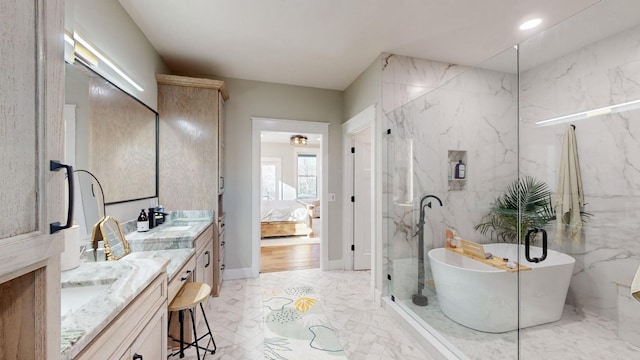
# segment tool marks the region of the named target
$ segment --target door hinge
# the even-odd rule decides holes
[[[391,129],[390,128],[386,130],[388,131],[386,132],[389,136],[391,133]]]
[[[353,243],[351,246],[351,251],[355,251],[355,246]]]
[[[351,196],[351,202],[355,202],[355,196]]]
[[[355,152],[355,147],[351,147],[351,153],[354,154]]]
[[[392,278],[390,274],[387,274],[387,279],[390,280],[392,279],[390,278]]]

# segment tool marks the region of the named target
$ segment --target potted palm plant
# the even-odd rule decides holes
[[[511,183],[503,194],[497,198],[489,213],[482,218],[482,222],[476,225],[474,229],[485,235],[489,232],[500,241],[513,243],[517,243],[519,238],[523,239],[528,229],[537,228],[543,228],[556,217],[551,200],[551,193],[547,184],[530,176],[525,176]],[[517,221],[521,216],[521,223]]]

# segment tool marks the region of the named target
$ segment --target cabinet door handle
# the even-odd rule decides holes
[[[220,189],[224,189],[224,177],[220,177],[220,183],[221,181],[220,188]]]
[[[133,356],[132,360],[143,360],[143,356],[139,354],[135,353]]]
[[[63,168],[65,168],[67,177],[68,187],[68,206],[67,221],[65,225],[62,225],[58,222],[50,223],[50,234],[58,233],[58,231],[70,228],[72,225],[73,218],[74,200],[74,190],[73,169],[71,165],[63,164],[57,161],[51,160],[50,163],[50,171],[58,171]]]
[[[206,263],[205,268],[209,267],[209,266],[211,262],[210,251],[206,251],[205,253],[207,256],[207,265]]]
[[[191,270],[187,270],[186,273],[186,275],[180,279],[182,280],[180,281],[184,281],[188,279],[189,277],[190,272],[191,274]]]

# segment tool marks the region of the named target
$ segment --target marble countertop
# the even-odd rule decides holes
[[[77,268],[63,272],[61,276],[63,312],[61,318],[61,360],[72,359],[83,349],[142,291],[158,276],[166,271],[167,264],[170,260],[158,257],[154,257],[145,259],[124,257],[118,261],[83,263]],[[82,295],[84,303],[78,307],[64,312],[66,291],[89,289],[100,285],[106,285],[91,293],[90,296]]]
[[[149,251],[133,252],[126,256],[127,258],[134,259],[143,259],[156,258],[169,260],[166,270],[169,282],[175,277],[182,266],[188,261],[191,256],[195,254],[195,248],[185,248],[181,249],[159,250]]]
[[[140,251],[148,251],[174,249],[189,248],[193,247],[193,241],[211,225],[213,221],[213,215],[201,217],[175,218],[170,219],[165,223],[146,232],[138,232],[134,231],[130,232],[125,235],[130,247],[133,252]]]
[[[166,272],[169,282],[194,253],[193,242],[213,221],[213,212],[209,211],[173,212],[167,222],[147,232],[141,233],[129,231],[125,236],[130,245],[132,253],[117,261],[81,263],[79,267],[61,273],[62,300],[61,328],[61,360],[71,359],[81,352],[123,309],[161,273]],[[124,225],[125,232],[132,227]]]

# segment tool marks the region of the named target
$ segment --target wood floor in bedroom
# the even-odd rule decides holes
[[[263,244],[261,247],[261,273],[286,271],[293,270],[311,269],[319,267],[320,247],[320,243],[311,239],[301,239],[288,242],[284,237],[280,239],[266,239],[262,240]]]

